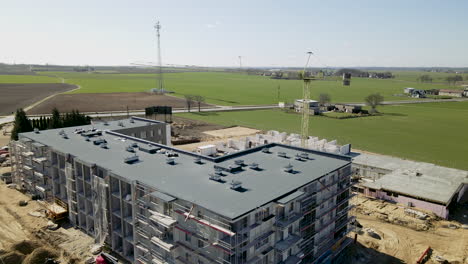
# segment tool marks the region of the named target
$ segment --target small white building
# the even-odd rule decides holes
[[[319,102],[314,100],[310,100],[310,99],[306,101],[306,103],[309,107],[310,114],[314,114],[319,113],[320,108],[319,106]],[[304,105],[304,99],[296,99],[294,103],[294,108],[296,112],[302,112],[302,109]]]
[[[415,89],[416,88],[407,87],[405,88],[404,89],[404,93],[407,94],[412,94],[412,93]]]

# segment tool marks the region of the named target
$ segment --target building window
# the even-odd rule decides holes
[[[162,131],[159,127],[158,131],[158,135],[161,135],[162,133]]]
[[[288,232],[291,236],[293,232],[293,226],[292,225],[288,228]]]
[[[146,131],[141,131],[140,135],[142,139],[145,139],[147,135],[146,136]]]
[[[199,248],[203,248],[204,246],[204,242],[202,240],[198,240],[198,246]]]
[[[187,233],[185,233],[185,239],[187,242],[191,242],[191,236]]]
[[[294,210],[294,202],[291,202],[289,208],[289,210],[290,212]]]
[[[150,137],[154,137],[154,130],[150,130]]]
[[[136,137],[136,134],[135,133],[131,133],[132,138],[133,137]]]
[[[203,264],[205,263],[201,260],[198,260],[198,264]]]

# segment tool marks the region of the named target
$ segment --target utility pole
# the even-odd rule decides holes
[[[158,88],[160,93],[164,92],[163,91],[163,82],[162,63],[161,51],[160,42],[160,32],[161,26],[159,22],[160,21],[157,21],[154,27],[156,29],[157,33],[157,37],[158,61],[158,69],[159,67],[158,76],[159,74],[158,79],[157,88]]]

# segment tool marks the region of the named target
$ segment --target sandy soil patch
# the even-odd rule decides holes
[[[44,205],[37,201],[33,201],[27,196],[16,190],[8,188],[3,182],[0,182],[0,250],[6,250],[6,253],[12,254],[11,247],[23,241],[30,241],[33,243],[39,244],[42,249],[47,250],[54,250],[58,252],[61,263],[83,263],[84,260],[92,256],[89,252],[89,247],[94,243],[94,239],[88,236],[82,232],[66,226],[53,231],[46,229],[48,220],[44,215]],[[25,199],[29,203],[23,207],[19,207],[18,202]],[[26,259],[31,259],[35,256],[26,256]],[[41,253],[39,249],[37,254]],[[30,215],[32,213],[37,216]]]
[[[237,137],[253,135],[260,132],[260,130],[249,128],[237,126],[235,127],[208,131],[202,132],[204,133],[214,137],[221,138],[226,138]]]
[[[354,248],[355,252],[353,263],[414,263],[429,246],[432,248],[431,259],[425,263],[440,263],[435,260],[435,256],[441,256],[451,263],[468,263],[468,230],[460,228],[462,223],[454,221],[447,221],[436,218],[432,215],[426,220],[422,221],[411,216],[404,214],[404,207],[377,200],[371,200],[361,196],[356,196],[351,202],[357,206],[350,213],[356,216],[358,221],[363,227],[363,229],[370,228],[382,238],[377,239],[370,236],[365,232],[361,232],[358,237],[358,241],[362,244],[363,248]],[[456,229],[448,228],[450,224],[458,226]],[[420,229],[421,225],[425,225],[429,228],[426,230]],[[354,238],[354,233],[350,235]]]

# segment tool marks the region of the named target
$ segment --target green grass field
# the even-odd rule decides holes
[[[182,97],[186,94],[203,95],[208,103],[223,105],[242,105],[275,104],[279,101],[291,102],[295,99],[302,97],[302,81],[296,80],[273,80],[267,77],[233,73],[207,72],[189,72],[187,73],[169,73],[164,75],[167,89],[174,91],[176,96]],[[435,88],[446,88],[446,85],[434,84],[422,84],[414,82],[397,80],[386,80],[354,78],[350,87],[343,87],[340,81],[313,81],[311,88],[311,98],[317,98],[320,93],[329,93],[333,102],[362,102],[364,97],[372,93],[379,92],[388,100],[411,100],[411,98],[395,96],[393,95],[403,93],[403,87],[411,87],[428,89]],[[156,76],[152,74],[99,74],[77,73],[55,73],[47,72],[64,78],[67,83],[80,85],[82,88],[71,93],[100,93],[123,92],[139,92],[148,91],[156,86]]]
[[[0,75],[0,83],[58,83],[62,81],[58,78],[53,77],[38,75]]]
[[[367,117],[348,119],[335,119],[317,116],[310,117],[310,135],[331,140],[336,138],[341,144],[350,143],[355,148],[415,160],[428,162],[450,167],[468,170],[467,154],[468,150],[468,102],[448,102],[444,103],[416,104],[379,107],[384,116]],[[245,126],[265,130],[274,130],[299,133],[301,115],[275,110],[259,110],[255,111],[188,113],[179,116],[230,126],[235,125]]]

